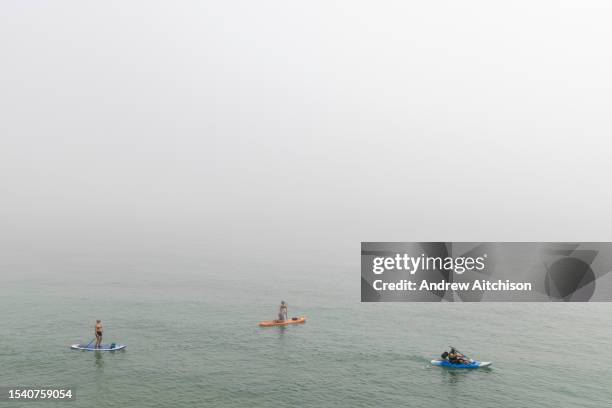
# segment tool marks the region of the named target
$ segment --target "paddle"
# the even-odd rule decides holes
[[[88,347],[92,344],[90,343],[93,343],[96,338],[95,336],[87,345],[85,348],[90,348]]]
[[[460,354],[464,356],[465,356],[465,354],[461,352],[461,351],[454,347],[449,345],[449,348],[453,349]]]

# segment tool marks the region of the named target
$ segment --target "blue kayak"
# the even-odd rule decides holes
[[[128,346],[123,344],[118,344],[112,343],[114,344],[102,344],[97,349],[94,344],[74,344],[69,347],[74,350],[97,351],[116,351],[124,349]]]
[[[471,360],[470,364],[455,364],[450,362],[446,360],[432,360],[431,363],[432,365],[450,368],[469,369],[481,368],[490,366],[493,362],[482,362]]]

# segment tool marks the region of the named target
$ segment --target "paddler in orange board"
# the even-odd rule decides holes
[[[288,318],[288,309],[287,305],[285,301],[281,301],[278,314],[278,322],[283,322],[287,320]]]

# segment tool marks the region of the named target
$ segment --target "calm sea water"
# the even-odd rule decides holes
[[[303,265],[287,270],[271,262],[209,262],[170,257],[154,259],[149,254],[107,258],[83,256],[32,265],[4,264],[0,303],[3,314],[0,326],[0,385],[74,385],[78,388],[75,407],[170,407],[217,406],[314,407],[330,406],[359,407],[602,407],[611,403],[611,304],[522,304],[515,303],[445,304],[363,304],[359,303],[359,265]],[[428,361],[438,356],[450,343],[475,359],[495,362],[491,370],[455,371],[429,366]],[[68,345],[91,340],[95,318],[103,319],[107,341],[127,343],[125,352],[105,353],[71,351]],[[288,301],[290,316],[307,315],[307,324],[285,328],[258,328],[257,321],[274,318],[279,300]]]

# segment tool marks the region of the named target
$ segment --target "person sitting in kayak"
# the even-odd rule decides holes
[[[103,332],[103,327],[101,321],[102,320],[96,320],[95,329],[96,344],[95,345],[96,348],[100,348],[102,340]]]
[[[286,305],[285,301],[281,301],[281,304],[279,308],[278,318],[278,322],[283,322],[287,320],[288,312],[287,303]]]
[[[456,350],[455,348],[451,347],[450,352],[446,352],[446,351],[442,354],[442,358],[449,361],[452,364],[470,364],[470,360],[464,355]]]

